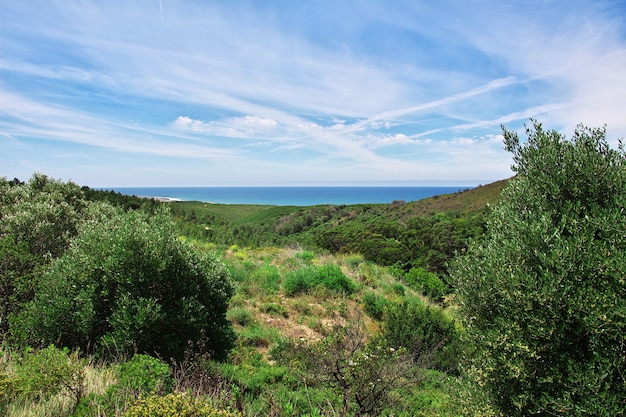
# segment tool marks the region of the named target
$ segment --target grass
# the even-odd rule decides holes
[[[10,399],[4,396],[0,397],[0,410],[7,417],[62,417],[71,415],[76,404],[75,395],[62,388],[59,392],[48,395],[43,394],[35,398],[20,395],[14,396]],[[83,392],[82,397],[86,397],[90,395],[101,395],[105,393],[108,387],[116,382],[115,366],[94,363],[86,360],[81,366],[81,371]],[[1,372],[10,378],[16,378],[15,371],[15,365],[20,362],[18,355],[3,347],[0,356]],[[25,353],[29,356],[34,353]]]

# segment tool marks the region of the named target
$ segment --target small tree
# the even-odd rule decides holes
[[[78,225],[81,220],[81,214],[88,203],[83,197],[81,189],[77,185],[70,182],[64,183],[41,174],[36,174],[26,183],[22,183],[17,180],[8,181],[0,177],[0,334],[7,331],[9,318],[20,311],[23,304],[33,298],[35,286],[44,266],[63,254],[76,234]]]
[[[149,217],[141,212],[126,213],[105,204],[94,204],[86,215],[87,219],[67,252],[46,270],[37,288],[35,298],[12,324],[13,333],[30,343],[41,344],[55,343],[62,346],[79,347],[83,350],[96,349],[103,351],[109,349],[131,354],[136,351],[181,360],[190,342],[197,350],[210,352],[217,358],[222,358],[231,346],[233,334],[225,315],[228,303],[233,291],[226,266],[212,255],[195,252],[176,237],[172,220],[167,213],[161,212]]]
[[[467,330],[478,350],[476,357],[479,381],[488,391],[494,404],[507,416],[549,415],[596,416],[622,416],[626,407],[626,242],[626,178],[624,149],[612,150],[605,139],[605,129],[590,129],[579,125],[571,142],[555,131],[544,131],[539,123],[533,122],[532,128],[527,128],[528,141],[522,144],[514,132],[504,129],[505,147],[513,156],[516,176],[504,192],[500,203],[495,206],[487,225],[487,237],[471,245],[466,256],[460,258],[453,269],[452,277],[459,296]]]
[[[394,394],[399,389],[408,384],[414,384],[419,381],[421,369],[417,366],[413,356],[404,350],[391,348],[381,341],[366,342],[367,334],[360,316],[350,317],[344,325],[335,325],[327,336],[320,342],[303,342],[296,344],[291,352],[286,355],[288,364],[292,361],[294,366],[304,370],[304,378],[307,384],[320,385],[331,389],[341,401],[341,406],[337,413],[341,416],[378,416],[384,410],[393,406],[399,399]],[[285,361],[285,357],[278,357],[279,360]]]

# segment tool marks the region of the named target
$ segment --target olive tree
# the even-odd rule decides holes
[[[83,197],[81,189],[75,184],[70,182],[64,183],[41,174],[34,174],[28,182],[24,183],[14,180],[10,181],[0,177],[0,333],[6,332],[10,317],[18,312],[24,303],[32,299],[37,281],[43,267],[59,256],[63,254],[76,234],[78,225],[81,220],[82,212],[88,204]]]
[[[467,331],[477,350],[474,367],[478,381],[488,392],[493,403],[504,416],[540,415],[603,416],[623,415],[626,408],[626,215],[626,177],[624,148],[612,149],[607,142],[605,128],[595,129],[578,126],[571,141],[555,131],[546,131],[534,120],[532,126],[526,128],[527,140],[522,143],[516,133],[503,128],[505,149],[513,154],[515,176],[504,191],[500,202],[494,206],[487,224],[487,235],[470,246],[466,255],[458,260],[452,269],[452,279],[458,294]]]
[[[181,359],[188,348],[211,353],[216,358],[222,358],[231,346],[233,333],[225,317],[227,306],[233,290],[226,266],[212,254],[202,254],[195,251],[177,237],[171,217],[164,210],[151,215],[139,211],[127,213],[103,203],[94,203],[88,209],[76,237],[67,251],[46,269],[39,281],[34,299],[12,323],[12,332],[17,338],[36,345],[54,344],[88,350],[155,354],[167,359]]]

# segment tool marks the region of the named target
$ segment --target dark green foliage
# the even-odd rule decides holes
[[[212,353],[217,358],[223,358],[233,339],[225,314],[232,289],[226,267],[213,256],[194,252],[176,237],[172,223],[166,213],[159,213],[148,218],[143,212],[123,213],[106,205],[98,205],[88,214],[92,220],[85,223],[68,251],[50,266],[41,279],[35,298],[15,321],[13,328],[17,336],[30,343],[49,343],[115,353],[119,351],[130,353],[135,351],[161,355],[166,358],[181,358],[191,342],[195,349]]]
[[[35,288],[45,266],[63,254],[77,234],[79,226],[84,220],[91,201],[100,200],[114,201],[121,206],[128,206],[129,201],[142,202],[141,206],[154,210],[158,203],[114,193],[92,190],[87,187],[81,187],[71,182],[64,183],[36,172],[28,182],[10,181],[0,177],[0,318],[0,333],[7,332],[9,318],[20,311],[23,304],[33,299],[35,292]]]
[[[365,313],[371,317],[377,320],[382,320],[389,303],[385,297],[372,291],[364,293],[362,300],[363,300],[364,308]]]
[[[440,300],[445,295],[449,293],[450,289],[446,283],[434,273],[428,271],[421,267],[411,268],[404,276],[404,281],[412,288],[420,292],[434,300]]]
[[[463,353],[460,334],[453,320],[447,317],[441,309],[427,306],[417,298],[408,298],[402,303],[389,306],[384,320],[383,335],[389,346],[397,349],[405,348],[414,355],[422,358],[427,366],[442,371],[453,373],[457,372],[460,358]]]
[[[356,284],[345,275],[339,266],[332,264],[326,264],[319,266],[309,266],[301,268],[286,274],[283,284],[283,289],[287,295],[292,295],[309,291],[316,286],[320,285],[335,293],[348,295],[353,293],[356,289]]]
[[[90,201],[99,202],[106,202],[114,206],[122,208],[125,210],[133,210],[142,209],[148,212],[153,213],[161,204],[158,200],[151,198],[143,198],[133,195],[127,195],[111,190],[97,190],[86,186],[82,186],[81,189],[85,198]]]
[[[170,367],[166,364],[155,358],[148,355],[136,354],[130,360],[121,364],[118,369],[118,375],[117,388],[134,391],[136,397],[143,395],[152,395],[170,391],[172,383]]]
[[[471,246],[466,257],[459,259],[453,274],[469,335],[478,349],[476,357],[479,381],[491,396],[493,403],[507,416],[545,415],[594,416],[624,416],[626,400],[626,233],[626,174],[624,149],[614,150],[608,146],[604,130],[578,127],[571,142],[555,131],[544,131],[539,123],[527,129],[528,140],[523,144],[514,132],[504,130],[506,149],[513,154],[517,176],[505,191],[501,202],[495,206],[487,225],[488,233],[485,239]]]
[[[21,310],[23,304],[33,298],[34,290],[42,270],[48,263],[64,253],[77,232],[77,228],[82,219],[82,213],[88,205],[79,187],[72,183],[64,183],[36,173],[27,183],[8,181],[0,178],[0,333],[5,333],[8,328],[8,319]]]

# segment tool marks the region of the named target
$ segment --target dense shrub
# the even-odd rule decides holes
[[[382,411],[393,406],[400,401],[397,390],[407,384],[415,384],[419,382],[420,370],[414,366],[412,356],[406,354],[404,349],[393,349],[378,343],[368,343],[364,324],[359,317],[348,317],[346,324],[342,326],[336,325],[323,340],[316,342],[286,342],[271,352],[277,361],[291,367],[297,367],[307,387],[327,388],[332,394],[329,398],[329,403],[340,415],[373,416],[381,415]],[[330,403],[334,396],[335,404]]]
[[[170,367],[156,358],[142,354],[136,354],[130,360],[121,364],[117,371],[118,380],[117,386],[123,389],[135,392],[137,397],[141,395],[152,395],[167,392],[172,383]]]
[[[190,343],[197,351],[210,352],[216,358],[223,358],[231,346],[233,334],[225,315],[232,288],[226,268],[215,256],[194,251],[175,236],[172,222],[166,212],[161,212],[149,217],[141,212],[125,213],[106,204],[92,206],[88,215],[89,220],[80,229],[69,250],[46,270],[36,290],[36,297],[14,321],[11,328],[18,339],[30,343],[55,343],[61,346],[79,347],[84,350],[96,348],[99,352],[156,354],[165,358],[182,358]]]
[[[290,272],[286,274],[283,283],[283,290],[288,296],[292,296],[299,293],[303,293],[308,291],[312,287],[313,283],[312,270],[315,268],[311,267],[301,268]]]
[[[48,347],[40,350],[27,349],[22,353],[3,352],[11,358],[11,367],[0,372],[0,411],[4,410],[9,404],[25,404],[37,401],[42,401],[59,394],[69,397],[74,407],[81,400],[85,389],[85,377],[84,370],[87,362],[80,358],[78,351],[72,352],[66,349],[61,350],[49,345]]]
[[[298,269],[286,274],[283,284],[283,289],[287,295],[293,295],[299,293],[307,292],[315,286],[320,285],[335,293],[342,294],[352,294],[356,289],[356,284],[345,275],[339,266],[332,264],[327,264],[319,266],[310,266]]]
[[[383,336],[390,346],[397,349],[405,348],[417,358],[421,359],[426,366],[443,371],[454,373],[458,371],[458,364],[463,351],[459,332],[454,321],[446,316],[442,309],[428,306],[418,299],[414,298],[407,298],[404,302],[397,304],[392,304],[387,310],[384,321]]]
[[[78,186],[72,183],[64,183],[36,173],[26,184],[0,178],[0,318],[0,332],[4,333],[8,328],[7,318],[19,312],[25,302],[30,301],[34,295],[34,289],[44,266],[63,254],[76,234],[78,226],[82,220],[82,213],[88,204]]]
[[[128,361],[114,367],[115,382],[107,387],[104,393],[93,392],[81,400],[73,415],[79,417],[117,416],[140,398],[161,395],[167,395],[173,391],[173,381],[170,366],[155,358],[147,355],[137,354]]]
[[[412,268],[404,275],[404,279],[409,286],[434,300],[439,300],[450,291],[448,286],[437,274],[428,271],[421,267],[415,267],[417,268]]]
[[[372,291],[369,291],[364,294],[362,299],[364,306],[364,310],[366,314],[373,318],[377,320],[382,320],[387,307],[389,303],[385,297]]]
[[[501,202],[493,208],[485,239],[470,246],[467,255],[458,261],[453,274],[468,332],[478,349],[475,366],[478,381],[502,414],[507,416],[550,415],[586,416],[624,416],[626,400],[625,370],[626,366],[626,226],[626,153],[623,147],[613,151],[607,142],[605,129],[577,128],[571,142],[555,131],[545,131],[536,121],[527,131],[528,139],[522,143],[515,132],[504,130],[506,149],[512,153],[517,175],[504,192]]]

